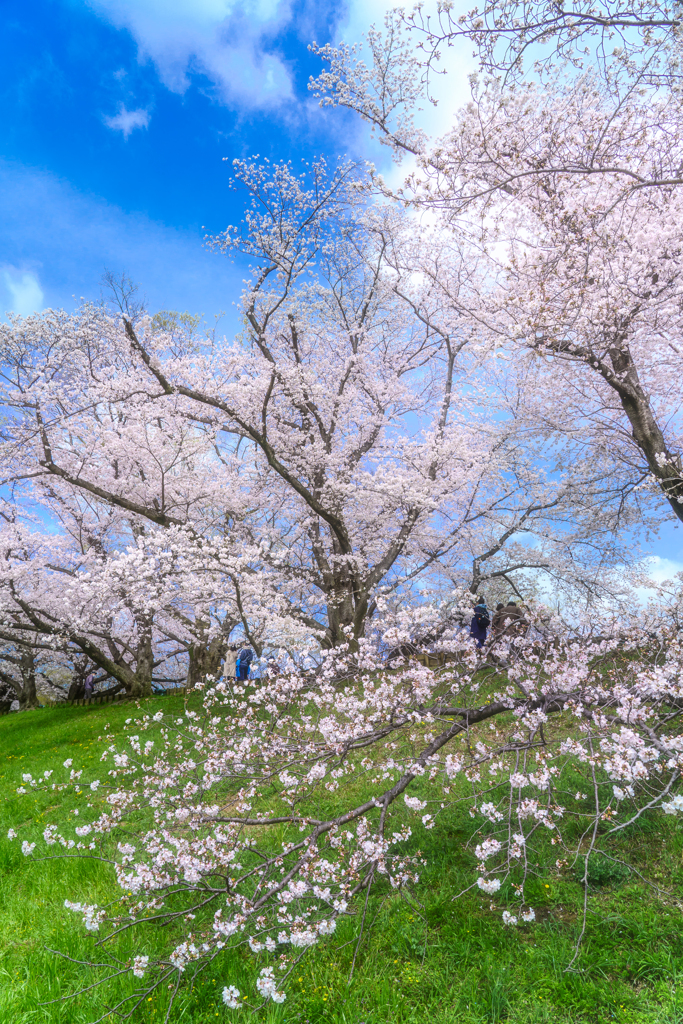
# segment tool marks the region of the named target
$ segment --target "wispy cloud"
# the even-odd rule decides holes
[[[8,268],[2,271],[2,282],[10,302],[10,311],[22,316],[27,316],[43,309],[44,294],[37,277],[34,273],[18,271],[14,268]]]
[[[137,128],[146,128],[150,120],[150,115],[148,111],[144,109],[129,110],[121,103],[118,114],[110,117],[106,116],[103,118],[104,122],[110,129],[120,131],[123,133],[125,139]]]
[[[678,574],[683,573],[683,562],[673,559],[656,555],[650,555],[645,560],[645,567],[647,574],[656,585],[665,585],[668,583],[675,583],[675,578]]]
[[[151,310],[180,308],[212,315],[222,309],[229,314],[222,328],[229,333],[240,326],[232,311],[232,301],[241,291],[242,270],[203,247],[201,232],[178,229],[162,224],[143,214],[127,212],[106,200],[80,193],[59,178],[31,167],[0,161],[0,249],[7,261],[0,269],[0,313],[10,304],[13,310],[24,315],[44,306],[72,308],[82,298],[99,299],[101,277],[105,266],[117,272],[125,270],[148,297]],[[40,266],[40,280],[27,268]]]
[[[289,72],[280,55],[269,48],[276,34],[289,23],[291,16],[289,0],[86,0],[87,5],[118,27],[129,31],[137,43],[141,58],[153,61],[164,86],[181,95],[189,86],[192,74],[199,73],[210,80],[225,103],[257,107],[275,106],[292,94]]]
[[[645,557],[640,566],[642,575],[640,585],[634,586],[634,594],[637,602],[642,605],[646,605],[650,601],[656,601],[660,598],[669,595],[680,587],[680,582],[677,578],[679,574],[683,574],[683,562],[675,558],[653,554]]]

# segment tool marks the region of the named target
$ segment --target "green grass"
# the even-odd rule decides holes
[[[305,958],[282,1006],[271,1006],[260,1019],[271,1024],[492,1024],[504,1020],[517,1024],[562,1024],[611,1021],[650,1024],[683,1024],[683,863],[683,842],[676,822],[659,814],[645,819],[613,845],[614,855],[644,868],[667,892],[658,894],[606,860],[591,861],[588,927],[575,972],[567,970],[581,921],[582,889],[572,871],[534,881],[528,897],[540,917],[536,925],[506,930],[478,892],[454,902],[454,896],[472,881],[473,860],[461,851],[470,818],[455,811],[439,819],[436,827],[416,838],[428,863],[418,893],[420,905],[398,898],[371,901],[368,917],[375,922],[362,941],[352,982],[348,980],[358,933],[358,919],[343,921],[334,937]],[[134,705],[45,710],[0,718],[0,1023],[84,1024],[101,1016],[115,992],[124,993],[128,982],[45,1007],[39,1003],[66,995],[91,979],[84,968],[49,953],[45,947],[58,948],[76,960],[90,958],[95,940],[81,926],[79,917],[63,909],[64,898],[102,903],[118,894],[108,866],[83,860],[33,863],[22,856],[19,843],[41,823],[74,813],[88,793],[15,795],[24,770],[37,774],[72,757],[76,767],[96,766],[103,744],[97,741],[108,721],[116,733],[136,712]],[[219,1001],[223,985],[234,983],[243,991],[253,991],[255,964],[242,954],[226,953],[225,963],[218,960],[175,1005],[171,1021],[196,1024],[239,1019]],[[163,1021],[166,996],[158,994],[134,1020],[148,1022]],[[154,709],[180,709],[179,697],[150,701]],[[124,960],[132,948],[127,937],[117,951]],[[5,840],[10,825],[19,832],[19,842]],[[149,946],[135,952],[151,952],[157,936],[148,936]]]

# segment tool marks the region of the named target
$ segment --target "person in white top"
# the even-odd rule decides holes
[[[228,680],[234,680],[236,677],[236,667],[238,652],[237,646],[231,644],[226,653],[224,664],[223,679]]]

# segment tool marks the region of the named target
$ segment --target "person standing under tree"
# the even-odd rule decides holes
[[[510,636],[520,635],[524,632],[524,628],[527,624],[523,611],[513,600],[509,600],[503,612],[504,626],[504,631],[505,635]]]
[[[496,605],[496,610],[493,616],[492,625],[492,640],[494,640],[501,635],[504,628],[504,606],[502,602]]]
[[[249,668],[254,656],[254,653],[251,647],[247,646],[239,651],[236,667],[238,680],[248,680],[249,676]]]
[[[470,634],[476,642],[477,647],[481,649],[486,640],[487,629],[490,624],[490,618],[486,603],[484,598],[479,598],[475,606],[470,624]]]
[[[226,653],[224,662],[223,679],[228,680],[234,680],[236,677],[236,668],[238,653],[238,649],[236,645],[230,645]]]

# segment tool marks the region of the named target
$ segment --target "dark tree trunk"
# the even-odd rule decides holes
[[[152,617],[140,615],[136,617],[138,629],[138,644],[136,654],[136,669],[131,681],[130,687],[126,686],[129,696],[138,697],[145,697],[151,695],[151,690],[154,662],[152,640]]]
[[[683,522],[683,473],[680,455],[669,450],[663,432],[656,419],[648,398],[640,382],[639,376],[629,348],[624,344],[611,350],[610,354],[614,375],[602,373],[608,383],[618,394],[623,408],[632,428],[632,436],[645,457],[651,472],[677,518]]]
[[[216,635],[209,642],[201,639],[189,647],[189,662],[187,680],[187,687],[193,687],[208,675],[219,678],[221,662],[225,656],[228,645],[228,639],[223,635]]]
[[[22,649],[20,660],[20,668],[22,684],[22,688],[19,695],[20,710],[26,710],[38,707],[38,700],[36,691],[35,662],[33,651],[29,648]]]

